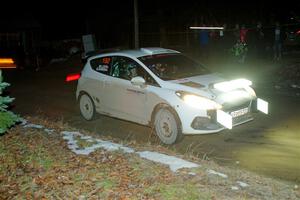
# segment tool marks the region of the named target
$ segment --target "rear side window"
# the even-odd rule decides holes
[[[111,59],[112,61],[111,57],[103,57],[99,58],[96,58],[90,61],[90,66],[91,64],[92,69],[100,73],[104,74],[109,75],[109,73],[111,65]]]

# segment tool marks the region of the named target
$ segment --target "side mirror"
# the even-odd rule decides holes
[[[144,78],[139,76],[137,76],[133,78],[132,77],[131,82],[132,84],[137,86],[144,87],[146,82]]]

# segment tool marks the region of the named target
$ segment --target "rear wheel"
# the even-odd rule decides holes
[[[163,107],[158,110],[155,114],[154,121],[154,127],[157,135],[164,144],[172,144],[181,140],[182,139],[182,135],[181,124],[177,115],[172,109],[167,107]]]
[[[82,94],[80,97],[79,102],[80,112],[84,119],[85,119],[89,121],[94,119],[95,117],[95,107],[93,101],[90,96],[86,94]]]

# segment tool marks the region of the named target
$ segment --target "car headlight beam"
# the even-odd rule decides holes
[[[192,94],[180,92],[176,92],[177,96],[178,96],[188,105],[195,108],[200,109],[208,110],[215,109],[221,109],[222,107],[221,105],[207,98]]]

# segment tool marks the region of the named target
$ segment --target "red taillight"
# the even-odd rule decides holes
[[[295,33],[299,35],[300,34],[300,30],[299,30]]]
[[[78,80],[80,78],[81,74],[79,73],[75,74],[71,74],[67,75],[66,80],[67,82],[72,81]]]

